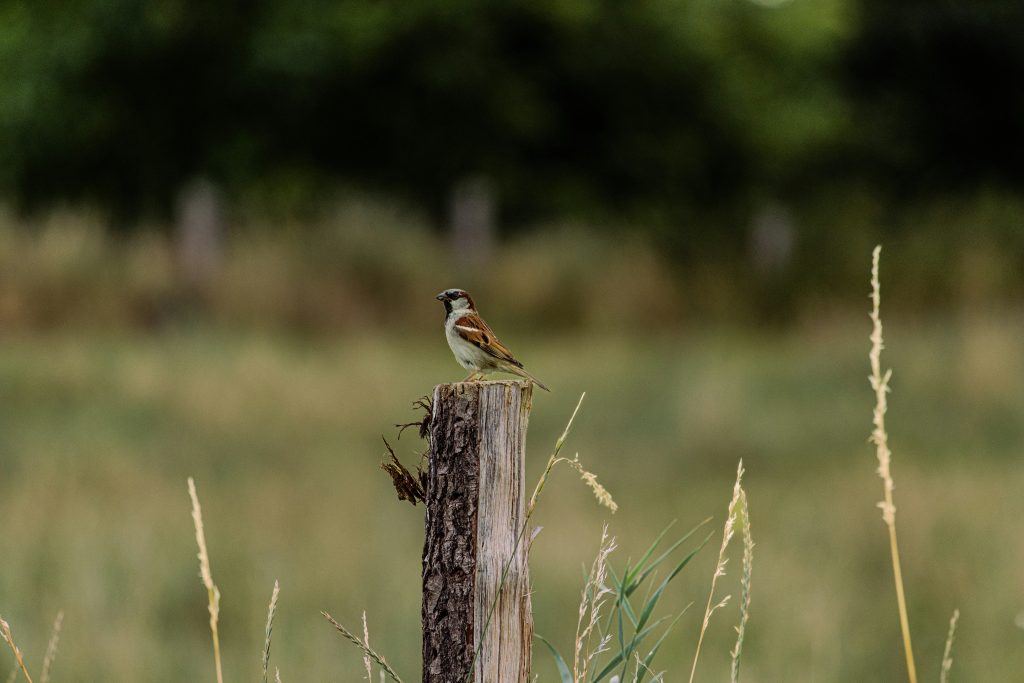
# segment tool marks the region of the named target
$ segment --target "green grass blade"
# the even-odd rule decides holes
[[[616,589],[616,598],[613,610],[609,615],[609,621],[606,631],[610,628],[612,621],[615,617],[617,611],[624,609],[634,629],[637,629],[637,619],[634,611],[628,598],[623,595],[623,582],[619,580],[617,575],[609,565],[609,571]]]
[[[628,599],[658,567],[665,560],[681,545],[686,541],[700,528],[708,523],[712,518],[707,518],[692,528],[676,541],[647,567],[644,566],[658,546],[665,535],[675,522],[670,523],[656,538],[637,564],[631,567],[628,564],[621,581],[612,569],[611,573],[616,585],[616,596],[614,609],[609,613],[605,631],[610,631],[618,609],[624,604],[629,618],[635,629],[638,629],[636,615]]]
[[[612,658],[599,673],[592,678],[592,682],[596,683],[601,680],[614,671],[616,667],[626,659],[632,652],[655,628],[669,617],[665,616],[656,620],[646,627],[643,631],[639,632],[631,642],[633,648],[627,648],[628,651],[621,651]]]
[[[643,661],[643,667],[637,672],[636,683],[642,683],[650,666],[660,647],[665,639],[679,620],[686,612],[693,603],[691,602],[672,622],[665,631],[649,652]],[[660,620],[655,623],[660,623]]]
[[[620,647],[620,652],[622,652],[624,648],[624,633],[622,615],[622,610],[618,610],[618,630],[617,632],[619,645]]]
[[[710,522],[710,517],[701,522],[690,530],[657,558],[636,578],[633,584],[627,586],[626,591],[627,596],[632,594],[655,569],[664,561],[683,543],[687,540],[699,529]]]
[[[676,524],[677,520],[673,520],[661,531],[641,558],[633,568],[632,574],[628,566],[623,578],[623,585],[629,585],[636,576],[653,553],[669,530]]]
[[[675,566],[673,570],[660,584],[646,602],[637,622],[636,620],[635,628],[638,632],[642,631],[650,618],[662,594],[669,584],[709,541],[713,535],[711,531],[703,542],[695,548]],[[628,647],[620,648],[624,654],[624,660],[620,680],[625,680],[629,657],[639,644],[635,635],[633,640]]]
[[[647,601],[639,617],[637,629],[643,628],[649,618],[661,595],[668,585],[709,541],[714,533],[711,531],[701,544],[700,544],[678,563],[670,574],[665,578]]]
[[[564,659],[552,644],[545,638],[535,633],[534,637],[540,640],[549,650],[554,660],[560,676],[561,683],[573,683],[572,674],[567,665]]]
[[[654,609],[667,586],[692,560],[710,540],[715,532],[709,532],[705,539],[679,562],[646,601],[638,618],[633,612],[628,597],[623,597],[621,605],[617,605],[618,621],[619,653],[603,668],[593,680],[596,683],[614,671],[621,663],[623,670],[621,677],[625,680],[625,669],[628,665],[630,656],[654,627],[664,621],[665,617],[648,624]],[[708,522],[705,520],[690,531],[668,551],[656,560],[654,565],[645,570],[643,575],[649,575],[679,543],[690,537],[694,531]],[[627,646],[623,633],[622,612],[626,612],[634,627],[635,634]],[[622,582],[615,575],[613,579],[619,592],[623,593]],[[638,587],[643,580],[641,577],[636,584]]]
[[[619,579],[613,568],[609,564],[609,570],[615,589],[615,598],[608,616],[604,631],[609,633],[618,615],[622,608],[622,602],[624,598],[623,591],[623,583]]]

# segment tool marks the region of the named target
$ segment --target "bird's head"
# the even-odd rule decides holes
[[[464,290],[456,288],[452,288],[439,293],[435,298],[443,303],[447,314],[454,310],[469,310],[475,308],[473,300],[469,294]]]

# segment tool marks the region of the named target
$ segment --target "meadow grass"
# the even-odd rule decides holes
[[[283,671],[322,680],[359,666],[361,654],[340,647],[315,613],[326,604],[346,615],[368,610],[390,661],[414,663],[406,676],[417,677],[422,519],[412,507],[394,501],[390,482],[379,472],[381,431],[409,419],[408,402],[434,383],[459,377],[441,340],[393,337],[317,339],[198,326],[151,334],[61,332],[5,338],[0,363],[0,462],[0,514],[4,519],[0,600],[25,652],[44,653],[50,616],[63,604],[66,614],[55,681],[209,679],[209,620],[197,618],[193,530],[181,510],[181,483],[189,473],[203,483],[205,512],[228,543],[215,543],[219,583],[232,589],[221,610],[224,671],[258,677],[268,589],[278,576],[286,589],[274,635],[275,659]],[[544,465],[542,448],[558,436],[581,388],[588,388],[588,407],[577,417],[573,445],[613,488],[620,507],[613,520],[619,556],[642,556],[649,532],[671,518],[698,519],[721,504],[740,456],[752,474],[759,534],[756,616],[743,642],[743,669],[749,680],[791,680],[795,661],[810,681],[888,680],[902,665],[899,624],[878,617],[892,612],[892,561],[863,512],[877,497],[864,456],[863,326],[834,320],[784,335],[715,329],[698,334],[632,338],[609,334],[515,339],[532,368],[548,369],[556,393],[534,404],[527,461],[534,477]],[[970,625],[957,638],[956,674],[960,680],[1006,680],[1024,668],[1016,621],[1022,605],[990,586],[1015,586],[1024,556],[1012,543],[1024,503],[1004,492],[1024,487],[1018,461],[1024,439],[1018,416],[1024,412],[1024,321],[1010,313],[889,323],[889,361],[901,371],[898,398],[888,406],[900,448],[900,516],[908,615],[915,624],[943,624],[956,603],[972,603]],[[534,515],[545,531],[535,542],[530,563],[539,633],[573,634],[581,579],[574,560],[588,557],[607,517],[587,488],[560,484]],[[658,607],[676,615],[692,600],[705,598],[715,557],[699,554]],[[700,666],[700,679],[728,678],[734,619],[710,622]],[[659,669],[686,671],[693,661],[686,628],[699,629],[701,615],[690,611],[659,654]],[[941,662],[945,635],[924,628],[914,641],[921,661]],[[557,675],[552,664],[537,656],[540,680]],[[411,458],[420,446],[401,441],[400,455]]]
[[[615,576],[615,590],[607,585],[611,571],[607,559],[618,546],[604,525],[598,551],[584,582],[577,616],[572,670],[550,640],[538,636],[555,661],[562,683],[597,683],[622,664],[622,671],[610,681],[620,683],[626,675],[632,656],[636,661],[632,681],[640,683],[648,672],[654,681],[663,681],[663,674],[654,674],[649,665],[675,621],[642,661],[636,647],[659,622],[644,628],[667,583],[673,579],[704,543],[684,559],[645,603],[638,619],[630,604],[630,595],[681,540],[650,565],[646,564],[665,532],[658,537],[636,566],[627,565],[621,581]],[[884,342],[880,313],[881,291],[879,276],[881,247],[874,248],[871,272],[871,317],[870,384],[876,395],[871,441],[875,444],[879,476],[883,483],[883,501],[878,504],[888,531],[901,629],[909,681],[917,682],[895,524],[894,481],[891,472],[891,456],[885,422],[891,370],[882,373],[880,360]],[[751,599],[753,545],[748,497],[741,485],[744,469],[741,459],[724,527],[688,680],[693,683],[704,639],[713,613],[728,606],[730,594],[715,602],[717,580],[726,575],[727,551],[739,522],[743,539],[740,617],[735,648],[731,651],[730,681],[737,683]],[[543,471],[527,507],[524,523],[516,539],[517,547],[527,532],[540,495],[555,465],[564,461],[577,470],[594,492],[598,501],[613,513],[619,508],[594,474],[584,469],[577,454],[572,460],[559,456],[586,394],[582,394]],[[222,681],[217,624],[219,593],[212,582],[199,503],[192,477],[188,479],[203,582],[209,594],[210,621],[218,682]],[[402,682],[386,661],[370,647],[365,610],[362,617],[364,640],[360,640],[326,612],[321,613],[344,637],[361,649],[368,682],[372,680],[372,661],[376,661],[396,683]],[[614,598],[613,616],[618,616],[619,653],[598,673],[591,674],[591,668],[597,670],[599,656],[609,651],[613,635],[611,618],[605,630],[600,627],[601,612],[610,596]],[[959,610],[953,611],[940,668],[940,680],[946,683],[952,664],[951,652]],[[262,672],[266,681],[273,620],[279,589],[276,580],[268,612]],[[28,673],[6,623],[0,622],[5,640],[10,644],[27,678]],[[623,635],[623,614],[627,614],[634,630],[628,648]],[[62,616],[59,616],[47,655],[46,670]],[[483,632],[487,631],[495,605],[491,605]],[[391,458],[397,462],[396,454],[384,440]],[[511,558],[498,581],[503,584]]]
[[[563,683],[598,683],[621,666],[621,673],[611,678],[612,683],[621,682],[634,664],[632,683],[641,683],[649,672],[654,683],[662,681],[665,674],[652,672],[652,663],[662,644],[689,605],[669,625],[642,659],[640,655],[640,645],[666,617],[652,621],[652,614],[668,585],[710,539],[710,535],[675,566],[652,594],[649,589],[642,606],[634,610],[630,597],[672,552],[704,524],[705,520],[655,559],[650,559],[668,530],[662,531],[636,565],[627,564],[620,581],[608,564],[608,556],[618,547],[604,525],[598,551],[584,583],[577,620],[571,673],[562,655],[547,639],[537,636],[552,654]],[[712,607],[717,579],[725,575],[726,553],[738,519],[741,523],[744,540],[741,617],[736,645],[732,653],[732,680],[737,682],[742,644],[749,612],[753,546],[746,494],[741,485],[743,471],[742,460],[739,465],[718,559],[712,578],[707,607],[695,651],[691,682],[711,613],[728,604],[729,595]],[[547,481],[556,465],[563,462],[579,473],[599,503],[614,513],[619,508],[607,490],[597,482],[597,476],[584,468],[578,453],[571,459],[560,455],[585,397],[583,393],[558,439],[528,503],[522,527],[516,538],[516,545],[522,542]],[[202,584],[207,590],[216,675],[219,683],[223,680],[219,642],[219,620],[220,592],[213,582],[201,508],[193,478],[188,480]],[[362,614],[363,640],[359,638],[324,610],[321,615],[346,639],[361,651],[368,682],[373,680],[372,662],[381,666],[381,679],[386,675],[397,683],[402,683],[399,676],[383,657],[371,648],[366,613]],[[274,619],[279,595],[279,584],[276,579],[268,608],[262,659],[263,679],[267,681]],[[597,672],[602,654],[610,652],[616,616],[619,651]],[[610,596],[614,598],[612,612],[604,629],[600,624],[601,612]],[[625,634],[622,615],[628,617],[633,633]],[[483,631],[489,627],[495,606],[492,602]],[[498,579],[504,584],[511,558]],[[477,650],[466,681],[472,680]],[[391,459],[396,460],[395,452],[384,440]],[[606,585],[610,573],[614,578],[614,589]],[[413,407],[430,408],[417,401]],[[54,634],[59,632],[59,617]],[[404,430],[407,425],[395,425]]]

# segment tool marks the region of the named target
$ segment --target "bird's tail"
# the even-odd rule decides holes
[[[545,391],[550,392],[550,390],[540,381],[522,367],[514,366],[510,364],[507,371],[527,379]]]

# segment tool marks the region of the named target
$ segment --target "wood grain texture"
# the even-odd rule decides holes
[[[449,683],[468,680],[473,664],[472,679],[478,683],[527,683],[530,675],[532,625],[526,540],[519,538],[525,515],[524,474],[525,439],[532,399],[532,387],[528,382],[506,381],[439,385],[434,391],[423,564],[423,683]],[[479,654],[473,666],[474,653],[479,647]]]

